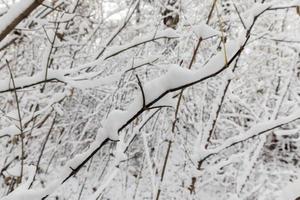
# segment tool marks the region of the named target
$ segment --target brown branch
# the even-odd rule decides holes
[[[124,73],[128,73],[129,72],[137,69],[142,67],[146,65],[154,65],[152,63],[157,61],[160,59],[158,58],[155,59],[150,62],[144,63],[131,68],[125,71]]]
[[[106,144],[111,140],[108,138],[106,138],[100,145],[100,146],[93,151],[83,162],[76,167],[77,168],[72,169],[72,172],[60,183],[63,184],[65,182],[79,171],[85,164],[87,162]],[[45,198],[44,196],[43,200]]]
[[[144,106],[146,107],[150,107],[160,100],[162,98],[168,93],[180,90],[204,81],[219,74],[223,71],[240,55],[244,48],[248,43],[250,36],[250,34],[251,30],[255,23],[258,17],[266,11],[265,9],[264,11],[259,14],[255,16],[252,24],[248,30],[246,35],[246,39],[239,49],[224,66],[217,71],[211,74],[201,78],[192,82],[190,82],[180,86],[166,90],[153,100]],[[60,183],[62,184],[79,171],[102,147],[110,141],[110,140],[111,139],[107,138],[99,145],[99,147],[95,149],[92,153],[81,162],[76,168],[72,169],[72,172]],[[118,129],[118,133],[124,129],[133,121],[145,111],[144,107],[143,107],[126,122]],[[49,196],[47,194],[46,196],[41,199],[45,199]]]
[[[214,119],[213,120],[211,130],[210,128],[207,140],[207,144],[205,146],[206,150],[210,142],[211,138],[213,135],[217,121],[219,117],[221,109],[223,105],[225,98],[226,95],[230,84],[232,80],[233,79],[229,79],[226,84],[225,88],[222,95],[221,100],[216,111],[216,115]],[[238,59],[239,61],[240,56],[238,56],[238,58],[236,60],[235,64],[233,68],[233,73],[237,67]]]
[[[143,108],[145,108],[146,103],[144,90],[141,82],[138,76],[139,75],[136,75],[137,81],[138,79],[138,84],[140,88],[142,94],[143,102]]]
[[[41,84],[41,83],[50,82],[58,82],[65,83],[63,82],[62,81],[55,78],[52,78],[50,79],[39,81],[29,84],[21,86],[18,86],[14,88],[11,88],[0,91],[0,93],[10,92],[13,91],[22,89],[30,87]]]
[[[177,102],[174,119],[172,126],[172,132],[174,135],[177,119],[178,114],[181,101],[183,94],[184,88],[180,90],[179,96]],[[168,161],[170,151],[172,146],[172,142],[170,139],[168,142],[168,146],[164,162],[161,175],[161,183],[163,180],[167,164],[167,159]],[[188,66],[188,69],[191,69],[192,66],[195,61],[200,45],[203,40],[203,38],[201,37],[199,37],[196,47],[193,53],[192,57]],[[206,24],[208,24],[212,16],[217,0],[214,0],[211,8],[207,19]],[[161,189],[158,189],[156,196],[156,200],[159,200]]]
[[[200,170],[202,165],[206,159],[207,160],[210,157],[219,153],[227,149],[236,145],[257,137],[265,133],[280,127],[284,125],[295,121],[300,119],[300,117],[293,119],[287,122],[284,122],[279,124],[275,126],[259,132],[255,134],[240,140],[233,142],[216,152],[211,153],[207,155],[199,161],[198,162],[198,168],[196,169]]]
[[[24,162],[25,153],[24,152],[24,137],[22,121],[21,112],[20,108],[18,95],[16,90],[14,90],[14,92],[16,100],[18,115],[19,120],[19,124],[21,143],[21,167],[19,183],[23,182],[22,181],[23,176]],[[9,70],[10,75],[14,89],[16,87],[13,75],[9,64],[8,60],[6,60],[6,63]]]
[[[271,7],[266,10],[275,10],[288,9],[296,8],[299,6],[293,5],[291,6],[287,6],[275,7]]]
[[[32,4],[31,4],[21,13],[14,19],[11,22],[1,33],[0,31],[0,41],[2,41],[17,25],[24,19],[33,11],[45,0],[34,0]],[[9,13],[10,12],[6,13],[9,14]]]
[[[234,2],[233,3],[234,7],[242,24],[245,30],[246,30],[246,27],[244,22],[238,9]]]
[[[36,166],[35,172],[31,183],[30,184],[28,189],[31,188],[39,169],[39,165],[45,149],[47,143],[50,135],[53,129],[55,123],[56,117],[56,113],[55,115],[52,122],[49,130],[42,145],[38,159]]]
[[[132,17],[138,5],[138,3],[137,3],[131,13],[129,13],[130,9],[129,10],[127,14],[126,18],[123,24],[122,25],[117,31],[110,39],[106,44],[104,48],[98,53],[95,59],[96,60],[100,58],[103,54],[107,48],[113,41],[121,32],[126,26]]]
[[[155,40],[162,39],[171,39],[178,38],[177,36],[173,37],[174,36],[162,36],[156,37],[154,36],[153,38],[138,42],[139,43],[133,44],[132,45],[125,48],[112,53],[113,54],[108,55],[103,58],[103,60],[106,60],[117,55],[130,49],[149,42],[154,42]]]

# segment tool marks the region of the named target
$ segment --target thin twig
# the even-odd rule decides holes
[[[183,94],[184,88],[180,90],[175,112],[174,119],[172,126],[172,132],[174,135],[177,120],[179,109],[182,97],[183,97]],[[161,182],[162,182],[164,177],[168,159],[172,145],[172,141],[170,140],[169,139],[166,155],[164,161],[164,162],[161,175]],[[201,37],[199,37],[196,47],[194,51],[191,59],[188,66],[188,69],[191,69],[192,66],[195,61],[197,53],[199,49],[200,45],[203,40],[203,38]],[[214,0],[211,8],[207,19],[206,24],[208,24],[212,16],[213,11],[215,7],[217,0]],[[159,188],[156,195],[156,200],[159,200],[161,192],[161,189]]]
[[[137,1],[134,8],[133,9],[131,13],[129,13],[130,9],[128,9],[127,16],[126,16],[123,24],[122,25],[117,31],[110,39],[106,44],[105,46],[98,54],[95,58],[95,60],[99,59],[103,54],[107,48],[113,41],[121,32],[126,26],[132,17],[134,13],[134,12],[136,9],[140,0],[137,0]]]
[[[233,1],[233,3],[234,7],[242,24],[245,30],[247,29],[243,20],[237,7]]]
[[[147,108],[145,107],[146,105],[146,103],[144,90],[141,82],[138,75],[136,75],[137,81],[138,79],[138,84],[140,88],[142,94],[143,102],[143,108]]]
[[[20,130],[21,144],[21,165],[20,178],[19,183],[23,182],[22,181],[23,176],[24,162],[24,138],[23,129],[21,113],[20,108],[18,96],[15,88],[16,88],[14,79],[9,63],[7,59],[6,62],[6,63],[9,70],[10,75],[14,89],[14,92],[16,100],[18,114]]]
[[[30,184],[28,189],[30,189],[32,187],[33,183],[35,180],[35,178],[39,169],[39,165],[45,149],[47,143],[50,135],[53,129],[55,122],[56,118],[56,114],[55,114],[49,130],[42,145],[38,159],[36,166],[35,172],[31,183]]]

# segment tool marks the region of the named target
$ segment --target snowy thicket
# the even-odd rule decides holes
[[[300,195],[300,0],[294,0],[139,0],[1,0],[0,5],[0,200],[74,199],[79,200],[115,199],[152,199],[267,200],[296,200]]]

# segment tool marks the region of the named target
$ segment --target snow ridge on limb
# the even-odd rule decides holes
[[[155,33],[150,33],[142,37],[138,37],[133,39],[130,43],[119,46],[114,46],[107,48],[104,54],[102,59],[104,60],[106,60],[123,52],[127,50],[145,43],[160,39],[167,38],[172,39],[177,38],[180,36],[172,29],[165,29],[167,30],[162,30],[154,32]],[[101,58],[99,58],[100,59],[101,61]]]
[[[1,80],[0,83],[0,93],[9,92],[7,91],[12,91],[16,90],[33,86],[44,82],[57,81],[64,82],[65,80],[64,74],[61,74],[61,70],[53,70],[49,69],[47,77],[47,79],[45,79],[45,74],[41,72],[36,74],[36,75],[29,77],[21,77],[15,78],[15,88],[12,86],[11,81],[10,79]]]
[[[78,171],[95,153],[99,151],[99,149],[109,141],[108,136],[104,134],[98,134],[96,140],[91,144],[89,149],[85,152],[77,155],[72,159],[63,167],[59,170],[60,172],[58,175],[56,180],[55,180],[51,183],[46,188],[34,189],[28,189],[28,187],[25,187],[21,185],[21,189],[17,189],[15,190],[7,196],[4,197],[0,200],[23,200],[27,199],[34,200],[38,200],[45,199],[52,193],[63,183],[78,172]],[[100,146],[97,144],[101,144]]]
[[[220,52],[215,56],[202,68],[194,71],[180,68],[179,66],[171,67],[169,71],[163,76],[148,83],[143,87],[145,95],[144,99],[142,99],[140,94],[136,98],[136,99],[125,111],[113,112],[114,114],[109,116],[107,121],[103,124],[104,129],[100,129],[96,139],[85,152],[76,156],[63,167],[60,171],[61,173],[57,179],[45,189],[43,189],[39,192],[35,190],[27,190],[28,194],[33,191],[39,194],[39,198],[44,199],[63,183],[78,172],[87,162],[91,158],[112,138],[116,140],[119,132],[123,130],[129,124],[146,110],[150,109],[164,97],[168,94],[206,80],[219,74],[227,68],[235,59],[239,55],[249,39],[249,37],[242,36],[240,40],[236,41],[229,41],[225,46],[228,58],[228,62],[225,61],[223,52]],[[26,197],[26,192],[24,192],[22,197]],[[109,133],[105,132],[107,131],[112,131]]]
[[[128,68],[117,73],[104,77],[92,79],[98,74],[90,73],[83,75],[78,75],[70,78],[70,74],[77,73],[82,69],[86,67],[86,66],[65,70],[58,70],[48,69],[47,77],[45,80],[45,72],[39,72],[32,76],[24,77],[18,77],[14,79],[15,81],[16,88],[12,87],[11,80],[9,79],[0,80],[0,93],[2,93],[21,89],[34,86],[46,82],[59,82],[66,83],[73,87],[83,89],[89,88],[93,88],[114,83],[120,78],[122,74],[127,72],[133,69],[141,67],[145,65],[150,64],[158,60],[159,58],[158,56],[154,56],[146,59],[140,59],[135,62],[132,68]]]
[[[2,41],[18,24],[25,18],[35,9],[45,0],[22,0],[15,4],[5,15],[0,18],[0,41]]]
[[[225,63],[223,52],[220,52],[209,61],[205,66],[198,70],[192,71],[193,70],[184,69],[178,66],[172,66],[165,75],[151,81],[144,86],[145,98],[145,105],[143,105],[143,100],[139,93],[132,104],[124,111],[112,111],[113,115],[109,115],[107,120],[104,120],[103,125],[104,129],[99,130],[96,139],[85,152],[76,156],[67,163],[60,171],[59,177],[45,189],[37,190],[32,189],[25,191],[22,196],[31,195],[33,191],[36,193],[37,198],[30,198],[33,199],[40,199],[41,197],[45,199],[56,189],[62,184],[78,172],[87,162],[93,156],[106,144],[112,139],[114,140],[118,140],[118,133],[146,110],[150,109],[160,103],[168,93],[179,90],[203,81],[220,73],[227,68],[227,67],[236,57],[239,53],[242,47],[239,44],[239,42],[229,41],[226,47],[228,54],[229,63]]]
[[[268,132],[269,131],[279,127],[285,124],[290,123],[299,119],[300,119],[300,108],[298,108],[294,113],[286,117],[276,120],[271,120],[266,122],[260,123],[249,129],[246,133],[235,136],[226,140],[220,145],[213,149],[206,150],[204,149],[201,150],[201,153],[198,153],[196,160],[203,160],[224,150],[233,146],[237,144],[258,136]]]
[[[250,37],[250,34],[254,26],[256,21],[265,11],[273,5],[271,4],[267,4],[255,3],[253,7],[248,11],[244,14],[244,16],[247,24],[245,26],[245,22],[243,22],[244,28],[247,30],[240,31],[240,33],[237,39],[237,42],[240,47],[240,48],[236,55],[234,56],[238,57],[241,53],[246,45]],[[207,145],[207,144],[200,142],[203,141],[199,138],[198,138],[196,143],[196,147],[194,149],[194,153],[193,158],[195,162],[198,162],[198,170],[202,169],[201,168],[202,163],[209,157],[218,153],[208,153],[205,146]],[[229,60],[227,64],[227,66],[229,66],[233,60],[232,60],[229,55]],[[197,151],[198,148],[198,153]]]

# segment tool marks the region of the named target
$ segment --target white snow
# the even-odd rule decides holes
[[[205,23],[203,22],[198,25],[194,26],[192,26],[192,28],[196,33],[197,36],[203,38],[203,39],[208,38],[214,36],[220,35],[222,34],[218,31],[214,29],[210,26],[209,26]]]
[[[1,41],[0,42],[0,50],[3,48],[7,47],[5,46],[7,45],[12,41],[18,38],[18,36],[14,35],[9,35],[6,37]]]
[[[281,194],[279,198],[277,199],[280,200],[294,200],[298,197],[300,197],[300,179],[296,180],[295,182],[287,184],[287,185],[281,192]]]
[[[45,80],[45,73],[41,72],[29,77],[18,77],[14,79],[16,88],[22,88],[27,86],[36,84]],[[65,79],[64,74],[60,73],[62,72],[58,70],[53,70],[49,69],[48,72],[47,79],[56,79],[61,81],[65,81]],[[0,80],[0,92],[7,91],[5,90],[13,89],[13,85],[10,79],[3,79],[5,80]]]
[[[156,31],[153,33],[149,33],[141,37],[134,38],[131,42],[120,46],[114,46],[107,48],[103,56],[103,60],[105,60],[109,58],[114,55],[118,54],[126,50],[139,45],[147,42],[152,41],[159,39],[166,38],[175,38],[179,37],[175,30],[171,29],[165,29],[167,30],[162,30]]]
[[[222,21],[230,26],[230,30],[226,31],[227,41],[219,50],[221,33],[214,29],[221,22],[215,6],[210,23],[212,27],[200,22],[208,13],[212,2],[195,0],[184,2],[177,8],[166,5],[180,14],[180,21],[176,30],[165,28],[161,18],[161,12],[165,7],[160,1],[150,6],[135,0],[129,5],[116,1],[89,2],[89,5],[74,1],[66,4],[64,0],[52,1],[48,0],[37,14],[37,19],[30,19],[33,29],[22,29],[26,37],[15,44],[16,49],[8,48],[0,53],[4,60],[10,60],[17,88],[27,88],[18,92],[25,135],[25,152],[26,156],[22,184],[13,185],[14,191],[8,194],[11,177],[3,177],[1,200],[39,200],[50,194],[48,198],[71,199],[89,199],[105,198],[124,199],[155,199],[158,189],[162,190],[161,199],[229,199],[276,199],[278,193],[264,198],[296,175],[297,163],[292,157],[298,147],[300,115],[297,77],[298,43],[277,41],[272,39],[296,40],[298,14],[295,9],[277,8],[291,3],[282,2],[276,6],[272,3],[256,4],[241,16],[248,29],[252,26],[255,18],[267,9],[272,8],[262,15],[249,35],[252,39],[245,45],[248,39],[235,11],[227,13],[225,9],[233,9],[230,2],[222,7]],[[14,92],[6,92],[14,89],[4,62],[0,81],[1,105],[0,144],[0,163],[3,176],[20,176],[20,159],[21,147],[20,139],[15,145],[14,136],[20,133]],[[278,136],[280,145],[287,145],[291,161],[276,152],[270,152],[287,167],[284,173],[282,165],[260,156],[267,136],[272,132]],[[0,18],[0,31],[32,1],[21,0],[10,1],[20,9],[10,10],[8,15]],[[282,191],[282,199],[294,200],[299,194],[300,181],[296,181]],[[45,142],[47,141],[33,188],[28,188],[37,169],[26,165],[37,161],[35,154]],[[179,90],[186,88],[180,107],[175,134],[170,134]],[[203,38],[218,37],[202,42],[191,70],[186,68],[197,41],[194,36]],[[67,40],[57,40],[53,46],[48,42],[55,37],[54,20],[57,13],[60,33],[66,32]],[[161,177],[167,146],[166,140],[173,141],[163,181]],[[118,14],[110,17],[107,11],[109,3],[115,5]],[[236,74],[231,71],[241,47],[246,49],[238,59]],[[0,49],[17,36],[11,34],[0,42]],[[202,166],[203,170],[197,170],[197,161],[212,155]],[[236,4],[241,11],[254,2],[241,2]],[[189,194],[188,188],[196,177],[195,194]],[[111,19],[121,13],[125,20],[119,24]],[[209,132],[217,118],[214,134],[208,144]],[[45,80],[54,79],[58,81],[49,82],[43,91],[39,90]],[[45,139],[55,115],[55,122],[50,137]],[[232,80],[227,93],[223,96],[228,80]],[[217,111],[224,96],[224,103],[219,116]],[[84,166],[73,178],[74,169],[80,168],[84,162]],[[132,18],[128,24],[122,24],[133,12]],[[59,3],[64,3],[56,10],[50,9]],[[112,139],[104,148],[100,144]],[[68,26],[63,23],[75,17]],[[135,75],[140,75],[141,88]],[[263,88],[263,95],[256,92]],[[137,4],[141,12],[135,12]],[[272,28],[265,27],[269,21]],[[293,72],[289,77],[288,68]],[[173,107],[167,109],[158,106]],[[297,144],[288,146],[289,142]],[[8,22],[2,23],[6,17]]]
[[[300,108],[296,109],[294,113],[286,117],[280,119],[268,121],[257,124],[246,132],[246,133],[235,136],[232,137],[222,142],[222,144],[213,149],[205,150],[207,151],[198,154],[198,158],[195,160],[200,160],[208,155],[216,154],[217,153],[225,149],[238,142],[246,140],[259,134],[262,132],[267,131],[274,128],[279,126],[296,120],[300,118]]]
[[[4,31],[18,16],[26,10],[29,6],[35,2],[35,0],[22,0],[17,3],[16,3],[10,8],[6,14],[0,17],[0,33]]]
[[[29,186],[33,179],[35,171],[35,166],[25,166],[24,168],[24,172],[27,174],[28,178],[26,181],[19,186],[12,192],[8,195],[0,199],[3,200],[29,200],[27,199],[34,200],[39,200],[44,196],[43,191],[44,190],[39,191],[30,189],[31,190],[28,190]]]
[[[57,113],[61,116],[65,115],[64,114],[63,108],[62,107],[59,103],[55,103],[53,106],[53,108],[55,111]]]
[[[104,85],[109,85],[113,84],[119,80],[120,80],[121,76],[122,76],[123,72],[119,72],[108,76],[94,79],[90,80],[82,80],[78,81],[68,80],[67,82],[70,86],[81,89],[94,88],[100,87]]]
[[[104,133],[106,133],[108,138],[109,138],[112,140],[118,140],[118,130],[126,121],[126,115],[124,111],[119,110],[115,110],[111,112],[108,117],[103,123],[104,123],[103,128],[104,126]]]
[[[4,128],[0,129],[0,137],[3,136],[7,135],[9,136],[13,136],[19,134],[20,134],[20,129],[18,128],[14,125]]]
[[[256,2],[250,9],[243,14],[243,18],[242,18],[245,24],[247,30],[249,29],[253,22],[254,18],[255,17],[257,16],[273,5],[272,3],[264,3],[264,4]]]

